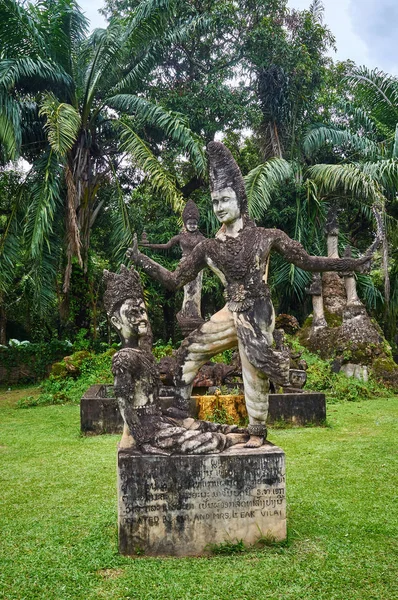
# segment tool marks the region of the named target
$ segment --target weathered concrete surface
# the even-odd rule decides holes
[[[98,385],[94,385],[89,388],[81,399],[80,406],[81,432],[89,434],[107,434],[122,433],[123,429],[123,420],[121,416],[116,398],[112,397],[107,397],[107,389],[114,389],[110,386]]]
[[[267,423],[284,422],[295,425],[322,424],[326,418],[326,402],[325,395],[321,393],[309,392],[301,393],[271,394],[269,398],[269,410]]]
[[[324,422],[326,418],[326,403],[324,394],[304,391],[303,393],[287,394],[269,394],[269,406],[267,423],[271,424],[282,421],[299,426],[303,426],[312,423],[316,424]],[[88,389],[81,401],[81,429],[83,433],[97,434],[110,433],[117,434],[123,432],[123,420],[115,398],[105,397],[107,387],[109,395],[113,387],[96,385]],[[205,419],[218,406],[222,405],[230,416],[238,423],[247,416],[243,395],[235,396],[225,396],[225,404],[222,396],[191,396],[191,417]],[[160,400],[165,409],[173,404],[173,397],[161,397]]]
[[[217,544],[227,541],[235,542],[242,539],[248,545],[253,544],[262,536],[269,536],[277,540],[284,540],[286,536],[285,463],[284,451],[270,443],[256,449],[251,449],[235,446],[220,454],[204,455],[177,455],[169,456],[136,454],[133,450],[118,450],[118,510],[119,552],[129,555],[144,554],[156,556],[189,556],[206,554],[209,550],[209,544]]]

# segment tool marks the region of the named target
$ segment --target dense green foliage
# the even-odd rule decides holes
[[[62,358],[71,351],[72,344],[54,339],[47,343],[43,342],[39,343],[21,343],[15,344],[5,347],[0,347],[0,364],[5,369],[6,373],[2,380],[6,383],[13,371],[17,373],[21,370],[23,375],[11,378],[21,382],[26,381],[38,381],[47,376],[50,368],[53,363]]]
[[[204,147],[209,140],[221,137],[234,155],[246,179],[251,214],[260,226],[281,228],[313,254],[325,254],[324,223],[329,206],[336,201],[340,208],[341,244],[364,250],[372,239],[373,225],[370,208],[374,202],[382,204],[387,228],[383,251],[376,257],[372,274],[359,277],[359,294],[394,345],[398,300],[396,241],[398,173],[396,143],[397,79],[386,74],[357,67],[351,62],[333,64],[328,54],[335,41],[323,18],[322,2],[314,0],[305,11],[291,10],[285,0],[216,0],[106,0],[104,9],[109,25],[88,35],[88,23],[74,0],[26,3],[16,0],[4,0],[0,9],[0,158],[4,166],[0,173],[0,344],[13,337],[38,341],[69,338],[73,341],[83,327],[92,341],[114,341],[102,307],[102,269],[118,270],[134,232],[147,234],[150,242],[165,242],[180,231],[183,201],[192,197],[200,207],[202,233],[212,237],[218,228],[209,204]],[[302,323],[312,309],[305,291],[310,275],[276,256],[271,259],[269,278],[277,311],[294,313]],[[181,337],[174,318],[181,305],[182,292],[171,293],[145,277],[146,297],[156,339],[178,341]],[[206,317],[222,306],[222,288],[215,275],[204,273],[203,312]],[[180,255],[176,247],[168,253],[149,253],[168,268],[175,268]],[[14,170],[6,160],[20,156],[27,160],[31,168],[26,174]]]
[[[285,449],[287,460],[288,541],[284,546],[270,546],[233,553],[230,544],[236,542],[235,549],[244,550],[238,540],[232,540],[225,553],[203,558],[169,559],[121,556],[117,551],[117,511],[115,457],[118,436],[83,437],[79,433],[79,406],[53,406],[17,411],[10,404],[10,395],[0,393],[0,425],[2,500],[0,522],[2,544],[0,548],[0,597],[9,600],[94,600],[102,599],[159,600],[191,599],[206,600],[251,600],[255,598],[273,600],[389,600],[397,596],[396,562],[397,514],[392,486],[398,468],[395,450],[397,433],[396,402],[389,398],[333,405],[328,408],[328,427],[269,431],[270,440]]]

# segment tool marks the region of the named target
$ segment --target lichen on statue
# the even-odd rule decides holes
[[[249,431],[251,436],[247,447],[257,447],[262,444],[266,436],[266,422],[268,407],[269,379],[282,386],[289,386],[289,356],[283,351],[278,351],[273,348],[274,311],[269,288],[263,278],[268,257],[272,250],[279,252],[284,258],[302,269],[317,272],[334,270],[339,271],[362,270],[369,264],[371,253],[378,244],[378,239],[366,254],[358,259],[309,256],[300,243],[291,239],[282,230],[259,228],[249,217],[244,181],[239,168],[228,149],[220,142],[211,142],[208,147],[211,194],[214,212],[221,224],[221,228],[214,239],[206,239],[195,247],[189,256],[183,258],[174,272],[169,271],[139,251],[136,238],[133,247],[128,250],[128,257],[146,272],[172,290],[176,290],[195,278],[204,267],[208,266],[218,275],[225,287],[226,305],[184,340],[177,354],[178,368],[176,379],[179,409],[186,415],[193,381],[199,368],[213,356],[224,350],[238,346],[241,361],[246,405],[249,418]]]
[[[248,436],[237,428],[191,419],[176,419],[162,413],[159,397],[159,371],[151,351],[152,343],[152,333],[145,306],[140,278],[136,271],[127,269],[122,265],[120,275],[104,270],[104,277],[107,287],[104,297],[104,305],[111,322],[119,334],[123,348],[114,354],[112,365],[112,370],[114,377],[114,390],[125,425],[121,446],[133,447],[144,453],[162,454],[183,453],[199,454],[222,451],[233,444],[243,442]]]

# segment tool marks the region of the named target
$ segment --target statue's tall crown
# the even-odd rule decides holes
[[[211,191],[217,191],[230,186],[235,191],[242,213],[247,214],[247,199],[243,177],[240,170],[229,149],[220,142],[213,141],[208,144],[207,149],[209,160],[209,167],[210,187]]]
[[[200,217],[198,208],[194,201],[190,199],[186,202],[186,204],[182,213],[182,218],[185,225],[189,219],[199,221],[199,217]]]
[[[103,278],[106,284],[106,290],[103,299],[105,309],[108,315],[111,316],[115,309],[127,299],[134,299],[138,301],[143,301],[143,290],[138,272],[133,269],[128,269],[123,265],[121,265],[120,274],[113,273],[105,269],[103,273]]]

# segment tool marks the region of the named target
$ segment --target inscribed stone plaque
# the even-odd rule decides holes
[[[251,449],[235,446],[220,454],[204,455],[179,455],[167,456],[138,454],[131,450],[118,449],[118,460],[119,551],[132,556],[136,554],[186,556],[207,553],[209,544],[218,544],[226,541],[235,542],[242,539],[247,546],[254,543],[262,536],[269,536],[276,540],[284,540],[286,536],[285,463],[284,451],[271,444],[266,444],[259,449]]]

